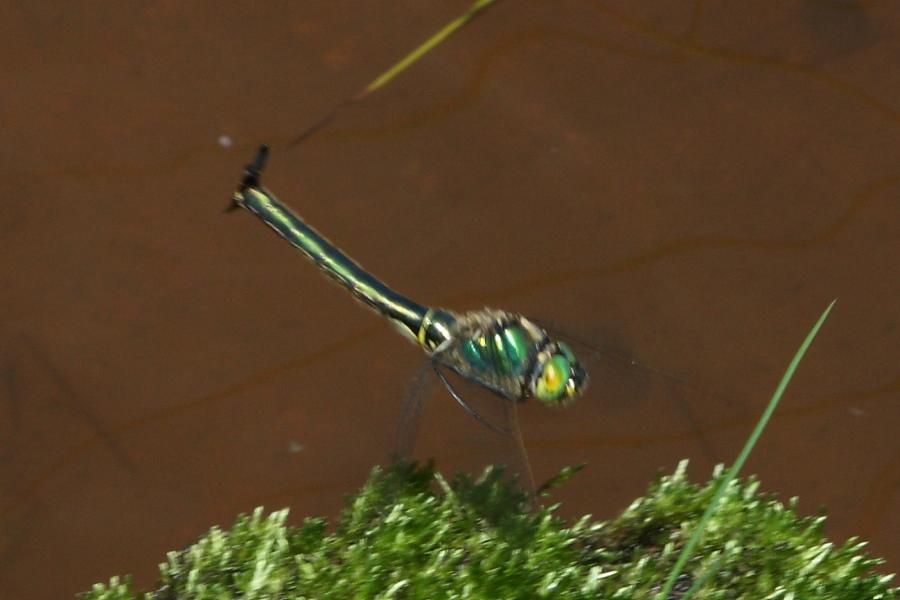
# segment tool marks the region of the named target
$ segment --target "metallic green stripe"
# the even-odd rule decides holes
[[[440,309],[429,309],[396,292],[369,273],[306,223],[296,214],[263,187],[243,186],[234,195],[234,202],[248,209],[309,258],[324,272],[345,286],[356,297],[394,322],[402,332],[430,352],[450,335],[446,326],[453,321],[453,317]]]

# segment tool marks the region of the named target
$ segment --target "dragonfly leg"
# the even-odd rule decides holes
[[[504,419],[506,428],[499,427],[487,421],[458,394],[437,364],[433,362],[432,367],[450,394],[460,405],[465,411],[490,430],[511,439],[514,445],[510,458],[511,463],[506,466],[511,468],[510,474],[517,474],[520,486],[527,491],[530,497],[529,501],[533,507],[535,485],[530,463],[521,435],[518,424],[517,409],[517,402],[503,399]]]
[[[483,425],[496,433],[503,435],[510,435],[510,431],[500,428],[487,421],[458,394],[436,363],[432,363],[433,369],[453,398],[466,412],[477,420]]]
[[[513,456],[509,459],[513,462],[510,466],[519,477],[519,484],[530,496],[531,507],[533,509],[536,495],[536,487],[530,461],[521,434],[517,412],[519,405],[515,402],[504,402],[504,416],[509,433],[515,445]]]

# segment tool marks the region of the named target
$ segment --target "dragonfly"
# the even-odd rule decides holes
[[[325,274],[349,290],[354,297],[389,320],[403,336],[418,345],[428,357],[431,368],[454,400],[470,415],[487,428],[497,433],[518,438],[517,443],[522,447],[515,415],[515,405],[533,398],[544,405],[554,407],[565,406],[578,398],[588,386],[588,375],[569,344],[552,338],[544,328],[520,314],[503,310],[488,308],[460,313],[442,308],[423,305],[394,290],[366,270],[313,228],[259,182],[269,154],[268,146],[262,145],[245,171],[226,211],[246,208],[308,258]],[[506,401],[503,424],[493,423],[472,406],[445,374],[446,369]],[[401,419],[401,427],[413,427],[413,419]],[[397,438],[410,437],[401,431]]]
[[[455,402],[485,427],[512,440],[515,445],[513,461],[520,463],[513,469],[533,492],[534,483],[527,454],[519,432],[516,406],[533,398],[542,405],[555,408],[567,406],[584,394],[588,384],[588,372],[570,344],[553,338],[541,324],[518,313],[490,308],[459,313],[447,309],[421,304],[396,291],[366,270],[317,231],[261,184],[260,179],[269,154],[269,146],[261,145],[251,163],[247,165],[226,212],[243,208],[251,212],[313,262],[320,271],[343,286],[358,300],[389,320],[403,336],[420,347],[428,357],[428,364]],[[422,400],[414,392],[407,400],[398,427],[396,454],[406,456],[414,446]],[[502,398],[502,416],[494,420],[486,418],[447,377],[446,370],[454,374],[471,390],[488,390],[489,396]],[[588,350],[587,363],[602,372],[605,390],[616,384],[615,375],[595,359],[601,350],[592,345],[568,336],[571,342]],[[641,369],[639,363],[614,352],[618,370],[637,370],[645,380],[650,367]],[[623,398],[633,394],[633,389],[625,390],[612,390]],[[677,379],[654,370],[665,378]]]

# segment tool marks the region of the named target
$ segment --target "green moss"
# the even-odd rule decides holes
[[[285,527],[286,509],[264,516],[262,508],[239,518],[228,532],[215,528],[189,548],[168,555],[157,591],[135,592],[127,579],[113,578],[108,585],[97,584],[81,598],[95,600],[370,598],[648,598],[659,589],[715,491],[721,471],[702,487],[686,481],[684,462],[674,474],[659,479],[615,520],[599,523],[585,517],[570,525],[554,515],[554,506],[531,511],[527,497],[504,480],[501,470],[489,470],[477,480],[460,475],[450,484],[428,466],[402,464],[375,470],[368,484],[350,502],[331,534],[322,519],[308,519],[299,527]],[[870,568],[883,562],[861,553],[862,543],[851,539],[839,547],[822,536],[823,517],[798,517],[793,500],[787,507],[768,494],[759,493],[757,481],[732,481],[693,558],[670,598],[677,598],[695,579],[715,568],[695,599],[898,599],[900,588],[890,588],[891,577],[871,573]]]

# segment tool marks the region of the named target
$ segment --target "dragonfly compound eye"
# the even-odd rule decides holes
[[[559,343],[555,352],[545,354],[543,358],[539,359],[537,373],[532,385],[533,393],[536,398],[544,404],[555,406],[562,405],[575,399],[584,389],[587,383],[587,375],[578,362],[570,348],[566,344]]]
[[[539,375],[536,381],[534,390],[535,396],[540,402],[553,405],[563,402],[566,396],[567,383],[569,379],[570,367],[568,359],[560,354],[553,354],[542,363]]]

